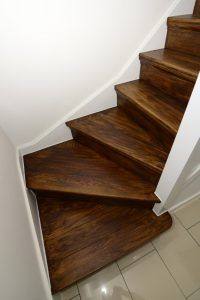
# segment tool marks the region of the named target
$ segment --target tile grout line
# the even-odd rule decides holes
[[[200,245],[197,241],[192,235],[189,230],[194,226],[198,224],[199,223],[200,223],[200,222],[197,223],[190,227],[188,229],[184,227],[184,226],[177,216],[175,214],[175,217],[180,224],[187,232],[193,240],[197,245],[199,248],[200,246]]]
[[[78,281],[76,284],[78,292],[79,297],[80,295],[80,300],[81,300],[82,297],[81,296],[80,290],[78,285]]]
[[[199,221],[195,223],[186,230],[188,230],[197,225],[200,224],[200,221]]]
[[[179,217],[175,214],[177,213],[172,213],[172,215],[176,217],[176,218],[179,222],[184,228],[184,229],[188,230],[200,223],[200,220],[196,222],[192,225],[187,228],[186,227]]]
[[[126,287],[129,293],[132,300],[134,300],[132,296],[131,292],[125,279],[121,271],[121,269],[120,269],[118,264],[116,260],[116,264],[122,277]]]
[[[118,266],[120,270],[123,270],[135,263],[143,258],[149,254],[156,250],[154,246],[153,244],[153,247],[154,249],[151,250],[147,253],[138,258],[134,261],[125,266],[121,268],[120,268],[118,264]]]
[[[171,276],[174,281],[176,285],[180,291],[184,298],[185,300],[186,298],[186,297],[180,286],[174,277],[164,261],[156,248],[155,246],[155,250],[163,263],[165,267]]]
[[[185,298],[188,299],[192,296],[198,291],[200,291],[199,287],[197,290],[196,290],[187,297]]]

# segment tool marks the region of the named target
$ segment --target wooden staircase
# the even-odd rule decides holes
[[[68,122],[67,124],[71,129],[74,139],[61,144],[24,156],[25,171],[27,187],[35,192],[37,198],[52,288],[54,294],[125,255],[137,248],[169,228],[172,223],[170,215],[166,213],[159,217],[154,214],[152,210],[153,205],[159,201],[154,193],[157,184],[178,129],[196,80],[200,67],[200,1],[197,0],[193,15],[173,17],[168,18],[168,31],[165,48],[140,54],[141,70],[139,80],[121,84],[115,87],[118,99],[118,106],[113,108]]]

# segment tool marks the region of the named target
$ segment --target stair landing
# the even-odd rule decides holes
[[[170,227],[172,222],[170,215],[166,213],[158,218],[149,208],[137,208],[129,205],[121,207],[119,204],[115,205],[106,203],[85,201],[73,201],[69,198],[65,199],[43,198],[38,198],[38,204],[47,258],[52,288],[52,292],[56,293],[111,263],[134,250],[150,240]]]

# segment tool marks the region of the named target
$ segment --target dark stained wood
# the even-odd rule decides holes
[[[200,31],[200,17],[198,17],[190,14],[188,15],[184,15],[169,17],[167,21],[167,22],[168,27],[171,27],[179,29],[186,29],[194,31]]]
[[[166,43],[166,48],[178,51],[196,56],[200,56],[200,18],[199,18],[192,16],[183,17],[185,16],[181,17],[170,17],[168,20],[168,31]]]
[[[142,173],[150,171],[160,174],[164,166],[167,157],[166,153],[156,139],[131,119],[119,108],[113,108],[69,122],[66,124],[71,128],[75,138],[91,147],[91,146],[98,150],[103,148],[105,148],[104,154],[108,154],[111,157],[115,158],[115,153],[129,160],[129,165],[134,167],[136,163],[136,167],[141,166],[142,170]],[[100,149],[98,145],[103,145]],[[121,159],[117,161],[120,163]],[[117,159],[120,159],[118,155]]]
[[[140,74],[140,78],[166,94],[181,101],[187,105],[193,89],[194,87],[194,83],[192,83],[192,82],[179,77],[164,70],[159,68],[158,66],[155,66],[150,63],[142,61],[141,65]]]
[[[56,293],[134,250],[169,228],[172,223],[170,215],[166,213],[159,217],[154,214],[152,210],[153,203],[160,202],[154,194],[155,189],[194,86],[200,67],[200,0],[197,0],[193,15],[173,17],[168,18],[168,32],[165,49],[140,53],[141,68],[140,79],[136,81],[122,84],[116,86],[118,97],[118,107],[68,122],[67,125],[71,128],[74,140],[63,143],[25,156],[24,158],[27,187],[31,189],[36,193],[49,269],[52,291]]]
[[[147,61],[152,63],[153,65],[179,77],[195,83],[200,69],[200,58],[195,56],[190,55],[167,49],[159,49],[161,50],[156,50],[143,53],[140,54],[140,60],[143,61]]]
[[[131,173],[124,169],[119,167],[119,165],[101,156],[92,150],[72,140],[25,156],[24,158],[26,179],[27,187],[35,191],[37,195],[49,195],[63,194],[66,198],[66,193],[72,199],[80,199],[81,195],[85,195],[85,199],[89,199],[98,198],[104,200],[114,199],[115,201],[120,200],[124,202],[128,200],[135,202],[154,203],[159,201],[154,194],[155,186],[143,178]]]
[[[193,13],[195,16],[199,16],[200,18],[200,0],[196,0],[196,1]]]
[[[148,130],[155,136],[163,143],[170,148],[177,132],[185,109],[177,100],[172,98],[161,92],[157,89],[141,80],[137,80],[135,81],[121,84],[116,86],[116,91],[118,95],[118,106],[122,108],[136,120],[140,124]]]
[[[117,205],[98,204],[93,207],[82,202],[72,203],[61,200],[40,198],[38,202],[40,215],[44,238],[53,293],[55,293],[63,289],[86,276],[96,271],[115,260],[132,251],[170,227],[172,222],[171,218],[169,214],[165,214],[160,217],[155,216],[153,212],[148,209],[125,207],[122,208]],[[69,209],[66,208],[69,204]]]

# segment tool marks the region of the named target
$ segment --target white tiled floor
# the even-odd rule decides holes
[[[78,289],[76,285],[57,296],[54,300],[149,300],[200,300],[200,198],[183,207],[175,212],[173,216],[174,222],[172,228],[149,243],[113,264],[90,277],[78,283]]]

